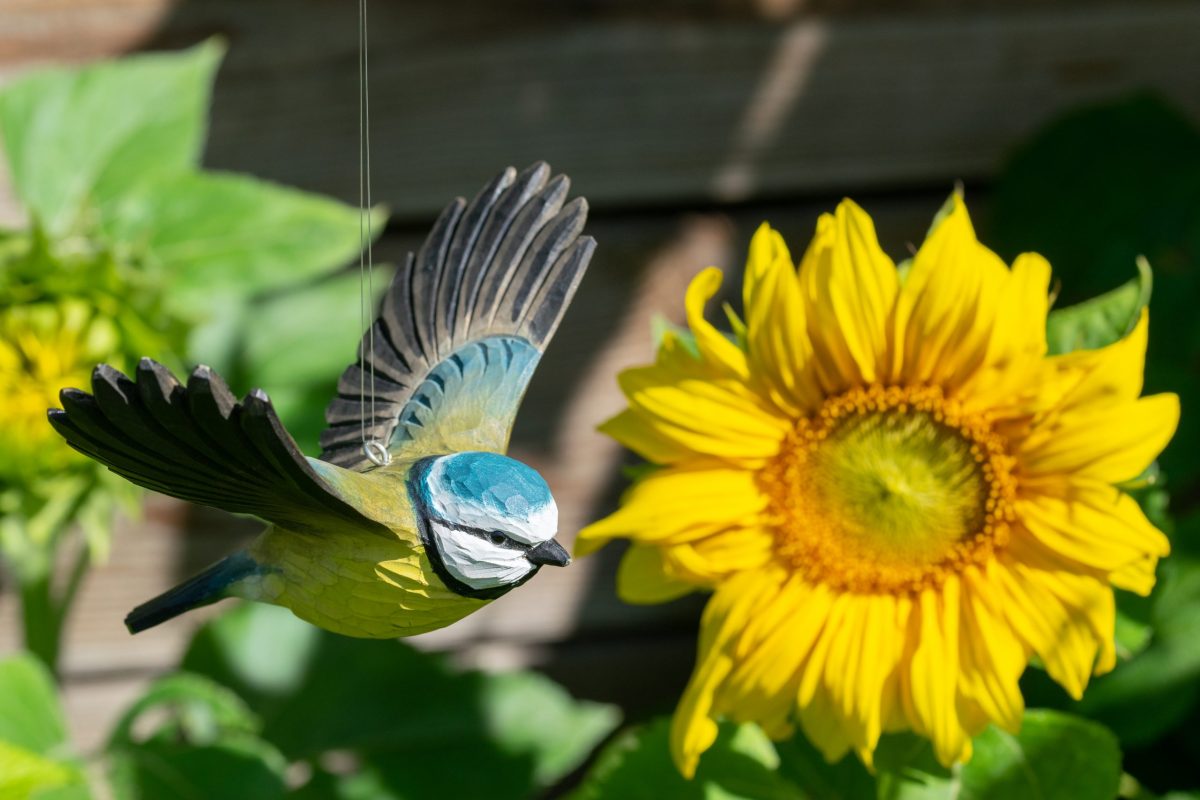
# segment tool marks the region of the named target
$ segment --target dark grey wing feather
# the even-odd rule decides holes
[[[384,298],[371,335],[363,336],[359,360],[344,372],[326,416],[329,426],[321,438],[323,460],[348,468],[370,467],[361,445],[364,420],[368,437],[387,444],[394,453],[415,456],[456,446],[503,451],[524,389],[540,356],[555,331],[584,274],[596,243],[581,234],[588,214],[584,198],[566,202],[570,184],[565,176],[552,177],[548,165],[539,162],[519,174],[510,167],[491,180],[468,204],[460,198],[446,207],[419,251],[401,266]],[[493,339],[496,346],[473,347]]]
[[[258,389],[239,402],[218,375],[202,365],[191,372],[186,389],[162,364],[142,358],[134,380],[104,364],[93,371],[92,394],[76,389],[65,389],[59,394],[63,409],[50,409],[49,422],[74,448],[138,485],[189,501],[257,517],[295,529],[319,531],[350,526],[387,535],[387,529],[362,515],[337,493],[335,472],[322,476],[302,454],[278,418],[269,398]]]

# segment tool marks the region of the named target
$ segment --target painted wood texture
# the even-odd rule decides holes
[[[1045,119],[1082,101],[1149,86],[1200,118],[1200,70],[1194,68],[1200,5],[1170,2],[976,4],[958,0],[816,4],[830,13],[796,13],[790,0],[641,3],[372,3],[372,116],[375,196],[397,213],[377,255],[394,263],[415,245],[447,198],[471,191],[501,166],[546,159],[590,199],[598,251],[579,295],[542,362],[515,430],[513,454],[544,472],[561,506],[564,544],[584,523],[611,508],[620,489],[621,450],[593,429],[623,405],[614,378],[619,369],[651,358],[650,319],[658,312],[679,320],[685,283],[706,264],[726,266],[732,282],[753,227],[768,217],[800,250],[816,219],[843,194],[854,194],[876,218],[885,249],[898,259],[920,238],[954,180],[969,180],[973,212],[1004,155]],[[314,0],[171,2],[165,0],[0,0],[0,82],[39,65],[86,60],[141,48],[183,46],[220,33],[232,47],[217,88],[207,163],[351,199],[356,197],[354,20],[349,5]],[[634,609],[618,602],[612,592],[616,549],[561,570],[545,570],[526,586],[452,628],[415,639],[423,648],[454,649],[464,663],[495,667],[534,663],[587,697],[633,700],[674,695],[689,669],[696,603]],[[65,666],[73,728],[84,746],[98,742],[115,714],[152,675],[172,667],[189,635],[212,608],[130,639],[120,623],[127,610],[249,539],[256,525],[158,497],[149,500],[143,520],[122,522],[110,563],[90,576],[69,627]],[[0,654],[18,645],[12,594],[0,593]],[[15,218],[11,200],[0,219]]]

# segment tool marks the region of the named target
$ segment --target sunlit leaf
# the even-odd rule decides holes
[[[0,134],[15,190],[22,203],[53,236],[60,236],[79,225],[90,206],[101,207],[148,178],[182,171],[197,164],[205,133],[207,111],[213,78],[224,48],[213,41],[180,53],[139,55],[75,70],[51,70],[21,78],[0,92]]]
[[[0,800],[28,800],[32,798],[44,798],[47,791],[82,783],[82,777],[77,768],[51,760],[29,750],[0,741]]]
[[[65,720],[51,676],[41,662],[29,655],[18,655],[0,661],[0,741],[43,755],[50,754],[62,749],[67,739]]]
[[[1115,797],[1121,774],[1121,754],[1114,735],[1098,723],[1055,711],[1035,710],[1027,712],[1017,736],[991,726],[973,740],[972,760],[948,770],[935,761],[930,743],[911,734],[885,735],[876,751],[874,773],[869,772],[851,755],[832,765],[825,762],[801,736],[778,746],[784,772],[813,797],[829,800],[1026,800],[1033,798],[1071,798],[1075,800],[1110,800]]]
[[[1047,318],[1047,345],[1051,354],[1061,354],[1083,349],[1097,349],[1118,341],[1132,331],[1137,322],[1142,309],[1149,305],[1152,288],[1152,272],[1146,259],[1139,258],[1137,262],[1138,276],[1112,291],[1073,306],[1052,311]]]
[[[168,299],[172,311],[202,318],[211,312],[211,304],[231,292],[243,296],[300,284],[350,262],[359,252],[359,212],[338,201],[245,176],[226,173],[180,173],[139,185],[123,195],[104,218],[105,234],[162,273],[169,286]],[[385,214],[377,208],[372,227],[377,233],[382,230]]]
[[[724,724],[713,747],[704,754],[695,777],[689,781],[680,776],[670,757],[668,743],[670,719],[659,719],[644,726],[625,732],[605,747],[571,800],[761,800],[799,800],[806,796],[778,772],[779,757],[771,743],[757,726]]]
[[[110,748],[136,745],[145,734],[137,735],[134,730],[139,720],[151,710],[156,710],[160,714],[155,732],[170,731],[171,735],[194,744],[214,742],[230,734],[253,734],[260,726],[260,722],[240,698],[230,690],[202,676],[185,673],[174,673],[156,681],[133,704],[117,722],[110,737]]]

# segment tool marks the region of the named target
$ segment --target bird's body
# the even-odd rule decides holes
[[[568,182],[540,163],[520,174],[507,169],[468,203],[460,199],[446,208],[422,249],[399,270],[354,364],[345,371],[329,410],[320,459],[303,456],[278,419],[266,395],[256,389],[239,402],[212,370],[198,366],[184,386],[161,365],[144,358],[132,379],[102,364],[93,375],[93,394],[66,388],[49,421],[72,446],[140,485],[183,499],[261,518],[269,525],[250,546],[131,612],[125,623],[136,633],[201,605],[233,596],[285,606],[312,624],[346,635],[382,639],[417,634],[449,625],[531,578],[543,564],[563,566],[570,560],[555,540],[557,509],[544,480],[532,469],[504,455],[516,410],[538,360],[575,292],[595,245],[580,235],[587,213],[582,198],[565,204]],[[387,455],[372,460],[368,442]]]
[[[245,551],[256,564],[272,565],[229,586],[231,595],[287,607],[304,620],[331,631],[355,637],[384,638],[413,635],[447,626],[487,604],[488,600],[466,596],[449,589],[437,575],[421,539],[419,523],[406,484],[412,461],[385,472],[357,473],[337,468],[344,492],[358,501],[365,514],[388,528],[395,536],[360,536],[351,528],[339,530],[334,526],[315,533],[270,525]]]

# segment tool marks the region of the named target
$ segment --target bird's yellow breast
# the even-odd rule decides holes
[[[277,568],[245,584],[240,593],[249,598],[285,606],[306,621],[340,634],[366,638],[392,638],[414,635],[447,626],[485,605],[488,601],[465,597],[450,590],[436,574],[416,532],[414,524],[394,530],[395,538],[344,531],[300,533],[277,528],[268,529],[251,548],[251,555],[260,562]]]

